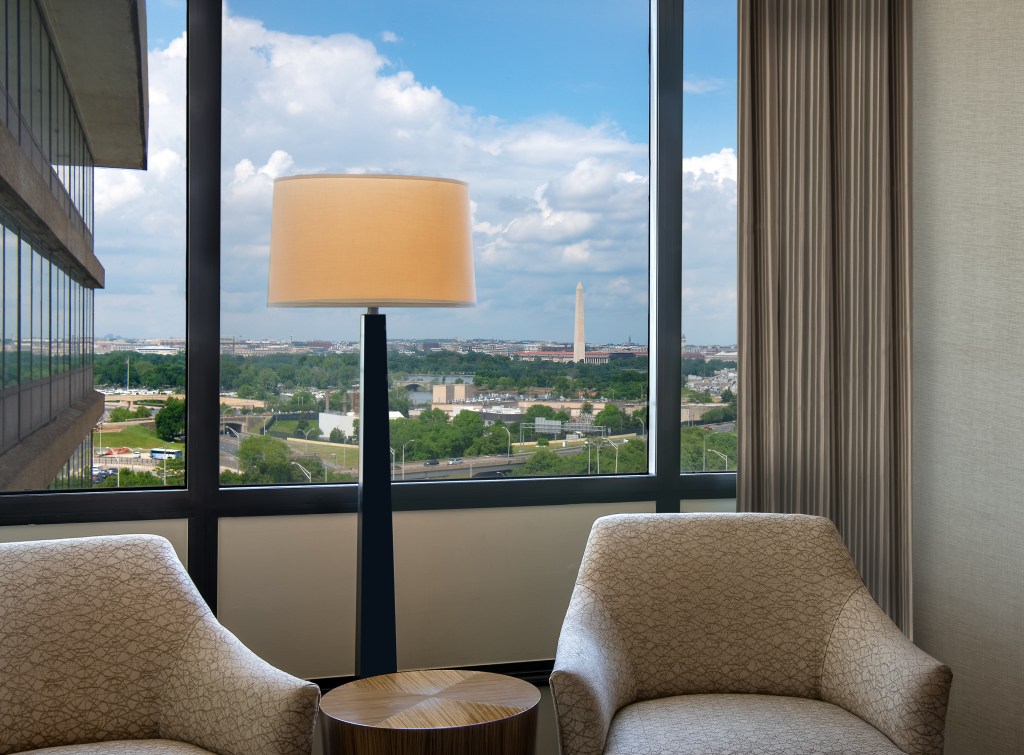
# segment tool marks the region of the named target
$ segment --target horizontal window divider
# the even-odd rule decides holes
[[[171,519],[188,519],[201,511],[185,488],[176,488],[171,490],[149,489],[121,489],[106,491],[87,491],[34,492],[22,494],[6,494],[0,497],[0,526],[9,526],[35,524],[62,524]]]
[[[660,493],[669,497],[698,499],[734,498],[736,494],[736,473],[701,474],[671,476],[667,481],[648,475],[536,478],[439,482],[394,482],[391,489],[393,511],[398,512],[589,504],[654,502]],[[213,516],[233,517],[344,513],[356,513],[357,486],[353,483],[340,484],[221,488],[208,512]]]
[[[680,474],[680,499],[702,499],[735,498],[737,486],[737,472],[723,472],[721,473]]]
[[[220,488],[202,505],[195,494],[187,489],[124,489],[95,491],[30,492],[0,496],[0,525],[8,525],[168,519],[184,519],[199,515],[221,517],[275,516],[356,512],[357,486],[353,483],[342,484]],[[651,475],[537,478],[435,482],[395,482],[392,487],[392,502],[394,511],[420,511],[587,504],[652,502],[659,496],[698,499],[734,498],[736,494],[736,473],[684,474],[663,480]]]

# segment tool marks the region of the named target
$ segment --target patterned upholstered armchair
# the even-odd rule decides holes
[[[226,755],[297,755],[309,753],[319,697],[318,687],[279,671],[257,657],[216,621],[166,540],[155,536],[116,536],[0,545],[0,755],[38,750],[49,755],[170,755],[214,752]]]
[[[872,600],[834,526],[828,519],[795,515],[720,514],[702,515],[616,515],[599,519],[592,530],[560,637],[551,683],[564,755],[644,755],[725,753],[883,755],[887,753],[940,754],[951,671],[911,644]]]

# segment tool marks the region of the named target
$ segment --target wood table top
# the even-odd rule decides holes
[[[426,670],[401,672],[358,680],[332,690],[320,702],[321,711],[332,718],[356,725],[392,729],[433,729],[463,727],[503,720],[527,711],[539,703],[541,692],[531,684],[511,677],[485,672],[449,670]]]

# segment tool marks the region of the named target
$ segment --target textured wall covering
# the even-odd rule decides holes
[[[914,324],[913,331],[914,388],[914,531],[915,640],[951,666],[955,675],[947,719],[947,755],[1010,755],[1024,752],[1024,55],[1024,4],[1018,0],[929,0],[915,3],[913,23]]]

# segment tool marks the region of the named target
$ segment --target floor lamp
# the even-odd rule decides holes
[[[388,399],[386,324],[380,307],[451,307],[475,305],[475,294],[468,185],[448,179],[385,175],[306,175],[276,179],[274,186],[271,234],[268,305],[276,307],[367,307],[361,326],[357,567],[356,677],[362,678],[397,671]]]

